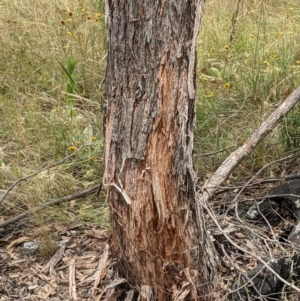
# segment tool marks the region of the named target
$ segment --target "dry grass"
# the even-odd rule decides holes
[[[77,190],[100,182],[102,174],[102,151],[103,147],[101,102],[103,98],[103,89],[100,85],[104,78],[107,35],[103,19],[104,9],[102,1],[40,0],[1,0],[0,6],[0,189],[4,191],[11,183],[67,156],[83,145],[73,156],[63,163],[42,173],[18,186],[1,207],[1,214],[5,219],[46,201],[72,193]],[[297,0],[275,1],[265,1],[243,0],[237,10],[237,0],[208,0],[206,4],[205,17],[199,41],[197,75],[199,102],[198,100],[195,152],[201,154],[220,151],[214,155],[194,158],[200,177],[207,178],[233,148],[239,146],[279,103],[298,85],[300,78],[300,55],[299,48],[300,4]],[[285,154],[298,151],[300,142],[298,108],[258,147],[254,154],[241,165],[238,176],[242,177],[253,172],[268,162]],[[82,221],[92,221],[108,226],[108,214],[104,204],[92,198],[87,198],[83,203],[46,210],[30,220],[32,225],[59,221],[63,223]]]
[[[278,2],[274,1],[242,1],[237,8],[238,1],[209,0],[206,5],[204,22],[199,43],[198,86],[199,99],[197,112],[196,153],[201,154],[224,150],[216,155],[203,158],[196,159],[196,164],[201,175],[206,177],[221,163],[231,150],[243,143],[246,139],[261,123],[287,96],[291,91],[299,85],[300,75],[299,45],[300,5],[298,1],[291,0]],[[289,153],[298,151],[300,138],[299,123],[299,108],[296,108],[274,132],[260,145],[252,156],[243,162],[240,171],[241,177],[260,168],[270,161]]]
[[[102,91],[99,86],[104,77],[107,34],[103,20],[103,5],[101,1],[34,1],[30,0],[18,1],[5,0],[0,2],[0,170],[0,189],[4,190],[14,181],[56,162],[69,155],[81,146],[85,145],[71,158],[59,165],[49,169],[18,186],[2,205],[0,214],[5,218],[45,202],[74,192],[86,186],[95,185],[101,181],[102,169],[102,151],[103,145],[101,111]],[[75,222],[83,218],[80,214],[70,218],[70,214],[59,214],[60,210],[50,208],[31,219],[31,223],[49,222],[59,219],[64,223]],[[91,214],[90,219],[107,226],[107,213],[102,214]],[[101,202],[90,199],[86,199],[89,209],[102,207]],[[63,205],[61,211],[68,211]],[[88,218],[85,212],[84,219]]]

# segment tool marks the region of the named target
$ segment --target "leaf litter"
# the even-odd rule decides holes
[[[63,301],[68,300],[72,301],[109,300],[115,293],[115,282],[125,281],[114,276],[112,268],[113,264],[111,260],[109,245],[107,243],[109,232],[103,229],[81,230],[77,230],[63,229],[63,227],[56,233],[60,240],[56,242],[57,248],[55,254],[49,257],[41,256],[37,248],[24,248],[24,244],[30,245],[29,242],[36,243],[31,235],[24,236],[16,234],[12,235],[10,234],[0,239],[0,301],[24,300],[33,301]]]

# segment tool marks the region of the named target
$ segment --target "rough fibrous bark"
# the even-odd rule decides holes
[[[111,249],[118,259],[123,275],[130,283],[141,290],[141,299],[170,300],[182,300],[186,298],[194,300],[206,299],[213,273],[213,259],[207,260],[207,253],[209,241],[206,236],[203,218],[195,200],[194,173],[192,162],[195,94],[195,55],[196,39],[201,21],[203,0],[145,1],[121,0],[107,0],[106,17],[109,23],[110,36],[106,80],[106,91],[105,166],[104,183],[108,189],[107,198],[111,209],[112,228]]]

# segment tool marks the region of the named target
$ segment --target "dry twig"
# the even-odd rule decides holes
[[[73,156],[77,153],[83,148],[87,146],[88,145],[83,145],[71,154],[67,156],[58,162],[51,164],[27,176],[21,178],[17,180],[12,184],[9,187],[5,192],[0,199],[0,204],[2,203],[12,189],[20,183],[20,182],[25,181],[37,175],[42,172],[51,168],[59,165],[63,163],[68,159]]]
[[[69,268],[69,295],[70,301],[75,301],[79,300],[77,298],[76,286],[75,273],[75,260],[73,257],[70,261]]]
[[[95,186],[77,193],[60,198],[41,205],[37,207],[30,210],[24,212],[8,220],[1,223],[0,222],[0,227],[2,228],[23,218],[30,214],[34,213],[49,206],[54,205],[59,203],[81,198],[94,193],[98,191],[101,186],[101,184],[96,186]]]

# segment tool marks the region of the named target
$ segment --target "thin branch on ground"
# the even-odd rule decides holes
[[[239,217],[238,212],[238,208],[237,206],[239,197],[246,188],[250,187],[251,183],[254,185],[253,180],[264,170],[271,165],[279,162],[287,160],[293,158],[294,155],[292,155],[272,161],[265,165],[259,170],[255,173],[255,175],[248,180],[242,187],[239,187],[239,190],[240,189],[231,203],[231,206],[228,207],[225,215],[227,214],[229,210],[231,210],[233,206],[235,206],[236,216],[239,222],[242,223],[242,222]],[[285,178],[281,180],[285,180],[287,178]],[[261,184],[261,182],[258,183]]]
[[[63,91],[62,94],[65,95],[73,97],[79,100],[81,100],[90,105],[92,105],[98,108],[99,108],[99,103],[90,99],[84,97],[76,94],[68,93]]]
[[[287,98],[261,125],[242,146],[228,156],[210,179],[206,181],[202,188],[202,194],[198,201],[200,205],[205,203],[209,200],[216,190],[228,177],[239,164],[242,160],[246,158],[257,146],[276,126],[295,106],[299,102],[300,98],[300,87],[296,88]]]
[[[209,156],[217,154],[223,152],[232,148],[236,146],[234,145],[230,145],[232,146],[229,146],[220,150],[212,152],[201,154],[193,154],[193,156],[194,158],[201,157]]]
[[[89,145],[85,144],[80,147],[74,152],[61,160],[52,164],[48,165],[45,167],[27,176],[23,177],[19,179],[9,186],[9,187],[5,192],[0,199],[0,204],[2,203],[12,189],[20,183],[20,182],[25,181],[35,176],[44,171],[59,165],[63,163],[68,159],[76,154],[83,148]]]
[[[1,223],[0,222],[0,227],[2,228],[19,220],[25,217],[49,206],[58,204],[62,202],[65,202],[70,201],[76,199],[82,198],[97,192],[102,185],[100,184],[101,185],[94,186],[90,188],[77,193],[60,198],[41,205],[37,207],[30,210],[24,212],[8,220]]]
[[[254,258],[260,262],[264,267],[282,282],[288,286],[294,289],[295,291],[300,292],[300,288],[299,288],[292,283],[289,282],[280,276],[268,263],[259,256],[254,253],[251,252],[240,246],[233,241],[222,228],[213,213],[208,206],[209,205],[203,204],[203,208],[204,207],[218,229],[226,239],[235,249],[240,251],[244,254],[246,254]],[[198,196],[201,197],[200,193]]]
[[[253,282],[253,280],[257,274],[259,274],[263,269],[263,268],[255,275],[250,279],[247,274],[241,269],[238,263],[233,261],[226,251],[223,244],[221,244],[221,248],[223,253],[227,259],[236,270],[247,280],[247,282],[235,289],[230,291],[230,293],[228,293],[228,295],[237,292],[238,294],[242,301],[242,299],[238,291],[245,287],[247,287],[248,284],[250,284],[258,295],[259,296],[265,300],[266,300],[264,296],[261,295],[261,294],[256,287]]]
[[[252,181],[252,177],[250,181],[240,183],[236,183],[235,185],[230,186],[226,186],[216,187],[221,189],[215,192],[215,196],[231,190],[241,189],[250,188],[257,185],[268,184],[285,181],[287,180],[300,179],[300,175],[298,172],[297,174],[293,174],[280,177],[272,178],[265,178],[254,182]],[[263,167],[265,168],[271,164],[276,163],[279,161],[277,160],[267,164],[268,165]],[[257,176],[257,175],[258,174],[254,175]],[[282,158],[285,159],[287,158]]]
[[[230,44],[233,43],[236,31],[235,32],[236,27],[237,19],[240,7],[241,1],[242,0],[239,0],[237,3],[237,5],[232,17],[231,22],[231,31],[229,40]]]

